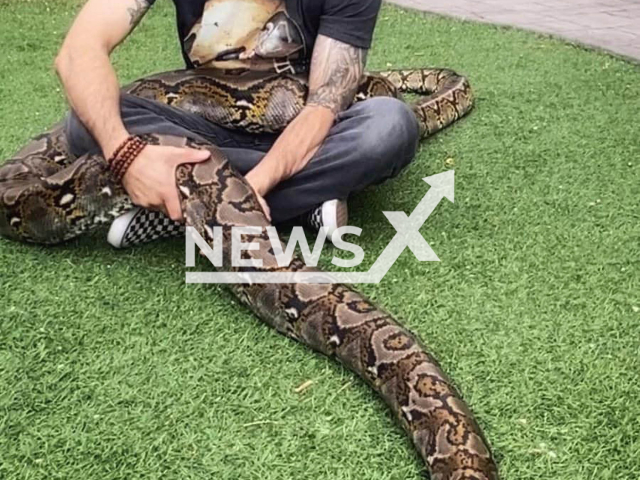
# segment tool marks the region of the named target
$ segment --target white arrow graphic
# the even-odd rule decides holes
[[[454,171],[451,170],[422,179],[431,187],[409,217],[403,211],[383,212],[396,230],[396,234],[368,272],[337,272],[333,273],[319,272],[298,272],[294,273],[280,272],[251,272],[245,273],[223,272],[187,272],[186,277],[187,283],[306,283],[314,284],[325,283],[379,283],[387,273],[405,249],[409,248],[419,261],[441,261],[419,231],[444,197],[454,203]]]
[[[383,212],[397,232],[392,240],[368,272],[372,276],[379,282],[387,273],[406,247],[410,248],[419,261],[439,261],[438,257],[419,231],[419,230],[444,197],[454,203],[454,170],[445,172],[422,179],[431,187],[409,217],[403,212]]]

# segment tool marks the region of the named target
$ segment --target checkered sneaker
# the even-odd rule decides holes
[[[332,235],[337,229],[347,225],[348,221],[348,206],[346,200],[341,200],[336,199],[327,201],[308,212],[299,219],[300,223],[304,226],[312,230],[318,232],[323,226],[327,231],[327,238],[331,241]]]
[[[323,225],[323,221],[322,216],[323,211],[322,206],[318,206],[306,215],[305,222],[304,222],[307,227],[315,231],[319,231]]]
[[[184,225],[174,221],[162,213],[138,208],[136,208],[115,219],[108,233],[108,242],[116,248],[127,248],[132,246],[144,244],[155,240],[176,237],[185,234],[185,229]]]

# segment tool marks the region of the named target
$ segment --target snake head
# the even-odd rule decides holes
[[[265,25],[258,38],[256,47],[254,48],[255,54],[263,58],[280,58],[287,57],[304,48],[304,42],[303,37],[296,24],[290,19],[286,13],[281,11],[275,14]]]

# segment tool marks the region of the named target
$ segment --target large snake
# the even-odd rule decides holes
[[[368,382],[385,400],[405,428],[425,462],[433,480],[498,480],[497,468],[488,445],[476,421],[450,380],[416,337],[391,316],[350,287],[338,284],[232,284],[231,291],[268,325],[318,351],[337,359]],[[46,244],[59,243],[113,219],[132,207],[122,186],[115,182],[103,157],[97,153],[76,159],[70,155],[61,123],[33,141],[0,168],[0,235],[17,240]],[[225,127],[257,131],[281,131],[303,106],[308,88],[304,76],[257,74],[234,77],[201,70],[175,72],[148,77],[124,88],[126,92],[160,101],[198,114]],[[185,220],[208,242],[214,241],[214,227],[222,227],[225,271],[244,271],[229,264],[231,227],[248,226],[268,227],[269,223],[248,183],[232,168],[220,149],[197,140],[160,135],[146,135],[144,140],[154,144],[205,148],[211,152],[211,159],[203,164],[178,166],[175,176]],[[364,75],[356,100],[377,96],[399,97],[404,90],[422,95],[412,106],[424,137],[431,135],[468,113],[473,102],[468,80],[446,69],[424,69]],[[243,252],[251,258],[262,260],[262,267],[251,267],[251,271],[314,272],[296,257],[287,267],[279,267],[264,227],[261,234],[247,235],[244,240],[261,244],[261,249]]]

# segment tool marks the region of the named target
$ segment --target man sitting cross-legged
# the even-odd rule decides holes
[[[114,48],[131,33],[155,0],[89,0],[74,22],[55,62],[72,110],[65,127],[71,151],[76,156],[99,151],[108,159],[129,136],[152,133],[184,137],[215,144],[224,151],[232,165],[247,178],[274,223],[299,222],[314,228],[327,227],[329,235],[348,220],[346,201],[350,194],[394,176],[414,158],[419,135],[416,117],[404,103],[394,98],[374,98],[351,105],[364,68],[381,0],[175,0],[179,36],[187,68],[211,68],[236,71],[254,70],[309,74],[309,93],[305,107],[280,135],[256,134],[223,128],[198,116],[170,106],[120,93],[117,79],[109,57]],[[205,151],[148,145],[140,152],[124,175],[123,185],[135,205],[140,207],[113,221],[108,240],[119,248],[179,232],[178,224],[183,221],[174,176],[177,164],[203,162],[209,157]]]

